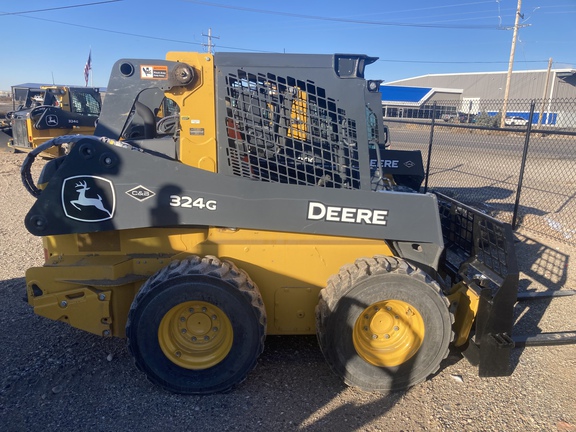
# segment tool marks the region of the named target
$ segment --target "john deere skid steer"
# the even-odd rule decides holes
[[[38,89],[27,89],[20,87],[13,88],[13,97],[16,102],[18,93],[23,94],[22,90],[29,90],[24,93],[24,100],[19,100],[23,103],[7,115],[12,131],[12,139],[8,141],[8,146],[18,151],[30,151],[51,139],[60,136],[70,134],[93,134],[101,107],[101,95],[98,88],[89,87],[53,86],[42,86]],[[65,154],[67,146],[54,146],[49,148],[41,155],[45,157],[57,157]]]
[[[510,227],[444,196],[417,192],[423,177],[421,153],[388,150],[382,121],[379,82],[364,80],[364,68],[377,59],[361,55],[206,54],[173,52],[164,60],[123,59],[114,65],[95,136],[61,136],[28,154],[21,171],[27,189],[38,198],[25,219],[27,230],[44,239],[45,265],[26,271],[28,301],[37,314],[106,337],[125,337],[136,364],[154,383],[174,392],[201,394],[227,391],[247,377],[263,350],[266,335],[315,335],[331,369],[349,385],[380,391],[403,389],[422,381],[438,370],[451,344],[461,348],[483,376],[507,375],[513,341],[511,335],[518,280]],[[72,144],[68,155],[48,162],[36,183],[29,169],[37,153],[66,142]]]

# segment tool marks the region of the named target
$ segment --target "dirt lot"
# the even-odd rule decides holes
[[[452,353],[434,377],[406,392],[388,394],[366,393],[345,386],[331,373],[320,352],[314,337],[269,337],[257,367],[244,383],[228,394],[201,397],[172,395],[156,388],[135,368],[122,340],[101,338],[36,316],[24,300],[24,275],[27,268],[43,264],[41,241],[24,230],[23,219],[34,199],[21,186],[19,171],[24,155],[0,151],[0,237],[1,244],[0,287],[0,325],[3,330],[0,340],[3,351],[0,361],[0,431],[117,431],[124,430],[169,431],[175,430],[284,431],[415,431],[424,430],[517,431],[576,431],[576,406],[574,395],[576,384],[576,346],[526,348],[514,350],[512,376],[505,378],[478,378],[474,368],[457,353]],[[576,273],[570,259],[574,251],[566,245],[523,232],[517,235],[517,248],[521,269],[521,289],[526,290],[566,290],[575,288]],[[519,332],[575,330],[576,296],[547,302],[542,300],[518,304],[517,327]]]

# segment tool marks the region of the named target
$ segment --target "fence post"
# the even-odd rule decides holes
[[[518,183],[516,196],[513,213],[512,222],[512,229],[515,230],[517,226],[518,211],[525,168],[527,156],[531,133],[532,128],[532,124],[535,106],[535,102],[536,101],[532,100],[530,106],[529,120],[528,121],[523,152],[520,170]]]
[[[436,114],[437,102],[434,101],[432,111],[432,119],[429,140],[428,153],[426,171],[425,176],[425,180],[424,193],[427,193],[428,189],[429,171],[430,171],[431,155],[433,143],[433,139],[435,122]]]

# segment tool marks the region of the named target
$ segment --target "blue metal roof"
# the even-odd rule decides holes
[[[432,91],[432,88],[397,86],[382,85],[380,88],[382,95],[382,100],[388,102],[405,102],[417,104],[427,95]]]

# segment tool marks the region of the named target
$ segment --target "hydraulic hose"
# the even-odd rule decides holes
[[[32,177],[31,170],[32,165],[36,157],[41,153],[52,147],[60,146],[63,144],[74,144],[83,139],[90,139],[99,141],[103,143],[141,152],[144,150],[122,141],[119,141],[104,137],[100,137],[87,135],[65,135],[54,138],[38,146],[27,155],[21,167],[21,177],[24,187],[30,194],[36,198],[40,196],[42,190],[37,187]]]

